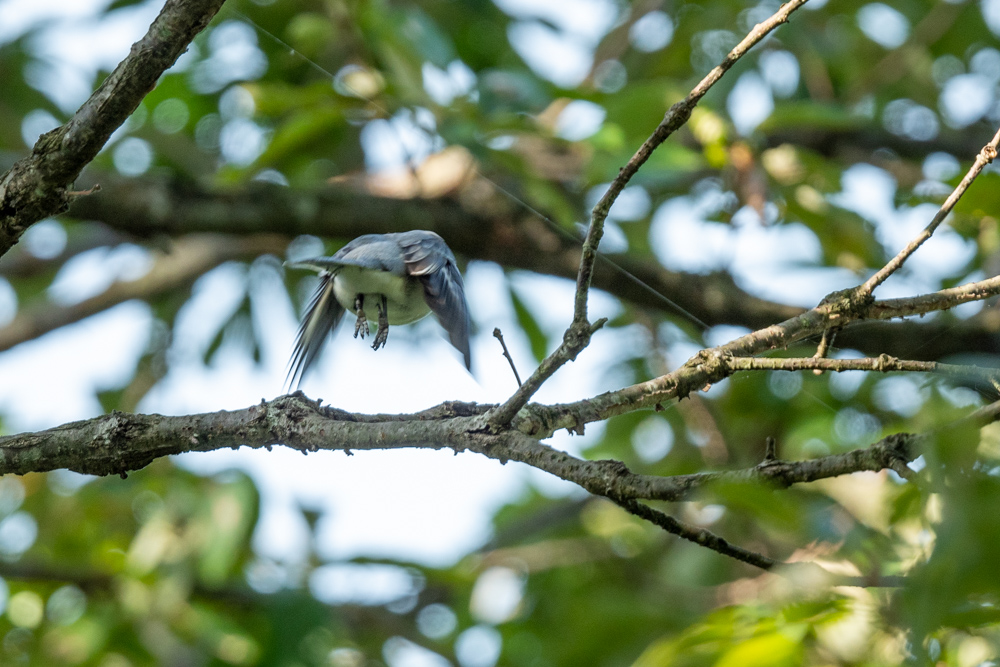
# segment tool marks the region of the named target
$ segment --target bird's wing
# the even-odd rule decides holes
[[[458,269],[454,256],[441,237],[429,231],[413,231],[395,235],[401,251],[406,273],[419,279],[423,287],[425,301],[448,333],[451,344],[462,353],[467,370],[471,368],[471,359],[469,337],[470,324],[462,277]]]
[[[301,323],[289,369],[288,382],[290,387],[298,388],[306,372],[315,361],[328,335],[337,327],[345,312],[333,293],[333,274],[325,272],[320,274],[320,284],[309,305]]]

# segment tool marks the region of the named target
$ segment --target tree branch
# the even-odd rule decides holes
[[[632,499],[612,499],[620,506],[632,514],[648,521],[670,533],[721,554],[764,570],[770,570],[782,562],[735,545],[706,529],[687,525],[665,513]]]
[[[875,301],[868,310],[867,317],[886,319],[916,315],[921,315],[931,312],[949,309],[962,304],[985,299],[1000,294],[1000,275],[991,278],[923,295]]]
[[[992,140],[982,148],[969,170],[958,185],[949,196],[924,230],[883,267],[857,288],[857,298],[862,299],[870,297],[874,290],[903,265],[908,258],[926,241],[932,236],[934,232],[952,210],[957,202],[987,164],[991,163],[997,155],[997,149],[1000,144],[1000,129],[998,129]]]
[[[916,457],[921,435],[893,434],[863,449],[797,462],[769,459],[749,469],[664,477],[632,473],[621,461],[579,459],[515,431],[493,436],[482,431],[483,414],[492,406],[452,402],[410,415],[371,415],[350,413],[317,404],[299,392],[241,410],[178,416],[129,414],[118,412],[33,433],[0,437],[0,474],[40,472],[63,468],[96,475],[119,474],[141,468],[160,456],[237,447],[266,448],[279,443],[306,453],[322,450],[375,450],[411,447],[476,452],[504,463],[515,460],[576,484],[594,494],[615,499],[684,500],[706,485],[761,483],[779,488],[860,471],[875,471],[904,465]],[[980,427],[998,419],[1000,401],[960,419]],[[547,408],[533,403],[525,410],[529,413]]]
[[[134,299],[149,300],[192,284],[207,271],[227,261],[254,257],[266,253],[282,254],[288,242],[284,237],[273,235],[260,235],[235,239],[214,235],[201,234],[178,238],[168,253],[160,253],[147,274],[135,280],[115,282],[100,294],[69,306],[61,306],[50,303],[39,303],[20,310],[14,320],[0,330],[0,352],[59,328],[78,321],[119,304]]]
[[[592,211],[590,224],[583,248],[578,277],[574,313],[574,322],[587,322],[587,293],[589,289],[598,247],[603,235],[604,223],[612,206],[627,184],[657,148],[672,134],[686,123],[696,105],[735,63],[774,29],[787,21],[790,14],[805,4],[806,0],[791,0],[766,20],[756,25],[746,37],[728,53],[721,63],[710,71],[682,101],[673,104],[653,133],[640,147],[621,170]]]
[[[291,235],[310,234],[326,238],[350,239],[365,233],[386,233],[425,229],[438,233],[458,255],[468,258],[495,262],[505,267],[568,278],[577,277],[581,246],[549,230],[537,219],[512,210],[509,202],[491,199],[480,204],[467,197],[422,198],[404,199],[379,196],[336,184],[321,190],[305,191],[255,181],[231,189],[210,191],[187,184],[151,178],[125,180],[101,178],[102,192],[74,201],[68,214],[82,220],[94,220],[128,234],[146,238],[162,234],[174,236],[197,232],[244,234],[275,233]],[[702,275],[668,271],[654,257],[638,258],[628,255],[609,255],[617,265],[649,286],[653,292],[625,277],[608,263],[598,263],[594,269],[593,286],[646,308],[664,309],[663,293],[709,325],[731,323],[754,329],[795,316],[803,309],[767,301],[746,293],[725,273]]]
[[[192,40],[218,12],[224,0],[168,0],[144,37],[133,45],[129,54],[115,69],[66,124],[41,136],[36,143],[30,156],[21,160],[0,177],[0,256],[8,251],[31,224],[66,209],[72,196],[66,191],[82,170],[97,154],[114,131],[130,116],[164,71],[172,65]]]
[[[241,447],[268,448],[278,442],[306,453],[322,449],[343,451],[413,447],[476,452],[503,462],[516,460],[575,483],[594,494],[604,496],[677,536],[763,569],[771,569],[779,562],[731,544],[706,530],[689,526],[641,503],[637,499],[680,500],[710,483],[764,483],[780,487],[859,471],[889,468],[907,474],[906,463],[915,457],[916,444],[923,436],[896,433],[864,449],[802,462],[787,462],[769,458],[753,469],[671,477],[632,474],[621,461],[583,461],[512,430],[494,436],[483,429],[488,406],[450,402],[413,415],[360,415],[318,405],[299,392],[245,409],[176,417],[126,414],[119,412],[38,432],[0,438],[0,474],[36,472],[65,468],[91,474],[122,474],[143,467],[156,458],[179,453]],[[964,420],[979,426],[995,421],[1000,413],[1000,402],[969,414]],[[546,408],[532,405],[525,412]],[[846,585],[867,585],[866,581]]]
[[[995,386],[1000,370],[929,362],[903,361],[884,355],[877,358],[854,360],[812,358],[794,359],[757,359],[752,356],[766,351],[785,347],[834,327],[840,327],[864,319],[867,307],[857,307],[852,300],[853,290],[846,290],[830,296],[815,308],[789,320],[745,335],[721,346],[701,351],[676,370],[653,379],[573,403],[536,406],[529,415],[524,415],[515,426],[524,433],[538,437],[544,437],[561,428],[581,433],[585,424],[643,408],[653,407],[675,398],[684,398],[692,392],[706,388],[740,370],[762,369],[785,370],[792,364],[797,369],[894,371],[899,370],[942,373],[961,378],[977,378]]]
[[[492,413],[488,420],[491,430],[496,431],[507,426],[518,412],[549,377],[567,362],[573,360],[589,344],[592,334],[604,325],[605,319],[592,324],[588,321],[587,301],[599,245],[603,235],[604,223],[612,205],[629,181],[658,147],[675,131],[686,123],[693,109],[717,81],[747,52],[775,28],[785,22],[790,14],[804,4],[807,0],[791,0],[765,21],[759,24],[681,101],[672,106],[656,129],[621,170],[604,195],[593,208],[588,232],[583,244],[577,280],[573,321],[567,329],[559,347],[543,361],[535,371],[506,402]]]
[[[517,217],[507,207],[490,205],[470,211],[465,202],[454,199],[393,199],[335,186],[319,191],[302,191],[256,182],[223,191],[208,191],[193,186],[158,179],[104,180],[101,192],[75,200],[69,214],[84,220],[95,220],[127,235],[145,238],[166,234],[176,236],[203,231],[238,235],[270,233],[349,239],[364,233],[389,233],[421,228],[438,232],[461,257],[495,262],[508,267],[567,278],[578,275],[580,249],[540,225],[533,217]],[[800,315],[804,309],[762,300],[741,290],[727,273],[699,275],[667,271],[656,260],[612,255],[614,262],[709,325],[728,324],[756,329]],[[868,323],[863,329],[849,329],[838,334],[838,345],[860,350],[872,356],[884,353],[903,358],[937,359],[950,354],[974,352],[1000,353],[1000,332],[992,318],[977,317],[955,322]],[[868,316],[883,320],[947,308],[1000,293],[995,280],[974,284],[992,292],[975,294],[973,285],[960,297],[958,287],[917,298],[877,301]],[[593,286],[642,307],[665,311],[663,300],[628,279],[607,263],[599,262],[594,265]],[[12,271],[32,270],[39,260],[6,264],[13,258],[11,252],[0,260],[0,275],[8,265]]]
[[[1000,385],[1000,369],[987,368],[965,365],[946,364],[937,362],[902,360],[886,355],[875,358],[849,359],[834,359],[814,357],[802,358],[778,358],[734,357],[725,359],[723,363],[729,367],[731,371],[768,370],[798,371],[805,370],[820,370],[837,372],[850,371],[897,372],[910,372],[933,373],[964,380],[980,380],[996,386]]]

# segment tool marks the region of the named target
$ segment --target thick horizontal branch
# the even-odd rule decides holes
[[[40,472],[63,468],[96,475],[120,474],[139,469],[158,457],[183,453],[241,447],[266,448],[279,443],[306,453],[321,450],[376,450],[412,447],[476,452],[503,462],[516,460],[576,484],[595,494],[615,499],[684,500],[706,485],[760,483],[778,488],[861,471],[895,469],[916,458],[920,435],[895,434],[862,449],[805,461],[783,461],[770,458],[750,469],[665,477],[633,473],[619,460],[583,460],[514,431],[492,436],[484,431],[484,415],[494,406],[451,402],[414,414],[388,415],[356,414],[322,406],[297,393],[244,409],[182,416],[143,415],[118,412],[33,433],[24,433],[0,438],[0,474]],[[966,417],[979,427],[997,419],[999,402]],[[526,408],[527,414],[546,408],[533,403]]]
[[[0,255],[7,252],[31,224],[66,209],[71,197],[66,190],[105,144],[113,132],[129,117],[166,69],[173,65],[191,41],[218,12],[225,0],[168,0],[144,37],[133,45],[129,54],[115,69],[66,124],[40,137],[30,156],[18,162],[0,178]]]
[[[289,235],[309,234],[325,238],[350,239],[365,233],[387,233],[423,229],[438,232],[455,252],[464,258],[497,262],[505,267],[575,279],[580,257],[580,246],[549,229],[538,217],[512,210],[509,201],[499,194],[483,203],[469,204],[468,198],[404,199],[379,196],[340,185],[309,192],[258,182],[223,191],[209,191],[189,185],[155,179],[101,180],[102,191],[74,201],[69,214],[79,219],[99,221],[116,230],[142,238],[164,234],[175,236],[199,232],[238,234],[279,233]],[[740,289],[727,274],[698,275],[667,271],[653,258],[612,256],[615,263],[647,285],[636,282],[605,261],[595,265],[594,286],[638,305],[661,310],[665,305],[664,295],[708,324],[735,324],[755,329],[794,316],[802,309],[759,299]]]
[[[100,475],[121,474],[144,467],[157,458],[181,453],[242,447],[269,448],[277,443],[308,453],[320,450],[388,449],[404,447],[452,448],[485,451],[491,440],[466,435],[477,427],[480,410],[474,405],[448,403],[423,413],[396,416],[356,415],[318,405],[298,393],[241,410],[181,416],[146,415],[115,412],[97,418],[65,424],[45,431],[0,437],[0,474],[38,472],[64,468],[83,473]]]
[[[495,436],[485,432],[484,410],[492,407],[450,402],[413,415],[357,415],[318,405],[298,393],[241,410],[184,416],[138,415],[119,412],[38,432],[0,438],[0,474],[36,472],[64,468],[92,474],[125,474],[165,455],[239,447],[267,448],[280,443],[307,453],[323,449],[347,451],[415,447],[475,452],[505,462],[512,460],[522,462],[577,484],[595,494],[605,496],[676,535],[761,568],[770,569],[778,562],[737,546],[701,528],[686,525],[661,512],[636,502],[640,499],[680,500],[707,484],[763,482],[779,487],[862,470],[895,469],[913,458],[917,436],[901,434],[884,439],[870,448],[798,463],[769,460],[750,470],[674,477],[637,476],[618,461],[583,461],[511,430]],[[996,418],[996,409],[969,417],[979,424]]]
[[[69,213],[81,219],[99,221],[121,233],[141,237],[209,232],[241,235],[266,233],[305,234],[346,240],[365,233],[387,233],[419,228],[438,232],[460,256],[570,279],[576,277],[581,250],[534,218],[512,214],[508,203],[470,209],[457,199],[399,199],[377,196],[338,186],[310,193],[258,182],[223,192],[214,192],[161,180],[103,181],[102,191],[76,200]],[[803,309],[758,299],[741,290],[727,274],[694,275],[666,270],[656,260],[612,255],[617,264],[652,288],[652,292],[603,261],[594,265],[593,286],[641,307],[674,313],[658,294],[663,294],[709,325],[727,324],[756,329],[797,316]],[[976,352],[1000,355],[1000,318],[977,317],[957,322],[874,322],[838,333],[837,344],[873,355],[884,353],[903,358],[938,359],[951,354]],[[871,316],[886,319],[926,311],[913,310],[873,310]],[[881,303],[896,309],[893,299]]]

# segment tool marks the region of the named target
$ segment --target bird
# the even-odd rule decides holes
[[[354,337],[365,337],[370,331],[366,309],[373,304],[377,310],[378,325],[371,348],[376,351],[386,344],[389,326],[414,322],[433,312],[448,334],[450,342],[463,356],[466,368],[471,369],[469,336],[470,324],[463,280],[452,252],[443,239],[432,231],[414,230],[400,233],[368,234],[355,238],[331,256],[286,263],[287,268],[319,271],[320,283],[302,319],[289,367],[288,385],[298,388],[307,372],[316,360],[329,334],[338,326],[346,310],[356,315]]]

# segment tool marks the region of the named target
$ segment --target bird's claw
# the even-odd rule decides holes
[[[354,331],[354,338],[358,337],[360,333],[362,339],[370,333],[367,317],[363,309],[363,295],[358,294],[355,299],[355,311],[357,318]]]
[[[354,332],[354,338],[356,338],[360,335],[362,339],[371,332],[370,331],[367,318],[362,309],[357,312],[357,319]]]
[[[378,312],[378,328],[372,346],[372,350],[377,350],[384,346],[387,339],[389,327],[386,299],[383,297],[381,303],[377,302]]]

